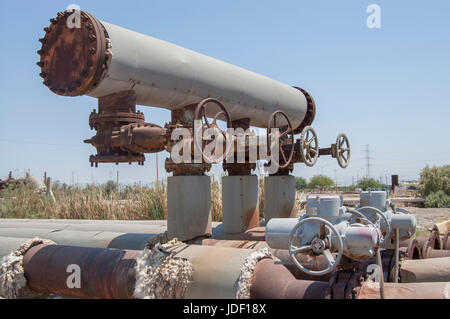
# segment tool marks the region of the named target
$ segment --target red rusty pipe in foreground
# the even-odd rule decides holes
[[[134,269],[139,251],[121,250],[53,245],[39,245],[30,249],[25,255],[23,261],[25,275],[28,287],[35,291],[77,298],[99,298],[103,299],[116,298],[124,299],[132,298],[135,284],[135,273]],[[67,279],[71,273],[66,271],[70,264],[79,265],[81,272],[81,288],[67,288]]]
[[[324,299],[330,297],[330,290],[329,283],[300,280],[296,280],[283,266],[269,259],[264,259],[257,263],[254,272],[251,290],[251,298],[256,299]],[[422,283],[384,283],[385,299],[449,299],[450,282],[424,282]],[[363,282],[357,290],[356,299],[380,299],[380,289],[378,283],[370,282]]]
[[[133,251],[53,245],[39,245],[30,249],[24,256],[23,264],[28,287],[34,291],[78,298],[132,298],[135,284],[135,269],[136,261],[139,251]],[[263,259],[256,264],[252,278],[251,297],[255,298],[322,299],[330,296],[330,288],[328,282],[297,280],[284,265],[271,259]],[[436,283],[394,284],[385,283],[386,298],[442,298],[449,284],[440,282]],[[71,273],[67,273],[67,267],[72,264],[79,265],[81,273],[81,288],[68,288],[67,280]],[[357,298],[379,298],[379,288],[372,283],[363,283]]]
[[[277,264],[274,260],[268,259],[263,259],[257,263],[254,270],[251,288],[251,299],[324,299],[328,293],[328,282],[324,282],[301,280],[296,280],[294,276],[281,264]]]

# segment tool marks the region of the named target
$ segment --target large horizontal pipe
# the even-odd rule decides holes
[[[443,245],[443,249],[446,250],[450,250],[450,231],[447,231],[444,236],[442,241]]]
[[[123,224],[95,223],[94,221],[90,224],[53,223],[33,222],[26,223],[14,222],[6,222],[0,221],[0,231],[7,228],[12,229],[16,228],[20,230],[31,229],[65,230],[70,231],[83,231],[85,232],[94,231],[130,233],[151,234],[156,234],[164,232],[167,228],[165,224],[133,224],[129,223]]]
[[[140,234],[113,232],[95,231],[74,231],[55,229],[33,229],[29,228],[25,229],[11,228],[0,228],[0,237],[17,238],[31,238],[36,237],[48,239],[62,245],[71,245],[85,247],[105,248],[126,249],[132,249],[139,250],[144,249],[148,240],[149,240],[158,234]]]
[[[71,225],[76,224],[87,224],[91,225],[95,224],[102,225],[120,225],[127,224],[150,225],[166,225],[166,220],[108,220],[100,219],[96,220],[90,219],[36,219],[14,218],[0,218],[0,224],[11,222],[16,223],[45,223],[43,224],[50,223]]]
[[[87,95],[98,98],[111,94],[132,89],[137,94],[137,104],[174,110],[198,103],[205,98],[212,97],[222,101],[230,114],[232,121],[249,117],[251,126],[266,127],[271,114],[276,110],[283,110],[289,117],[294,129],[300,127],[305,120],[304,125],[309,125],[314,119],[315,107],[312,99],[300,90],[258,74],[170,43],[99,20],[86,12],[81,12],[81,28],[67,28],[67,21],[72,13],[67,12],[57,17],[47,29],[40,52],[41,59],[40,63],[45,84],[56,94],[67,96]],[[277,126],[287,124],[280,121]],[[212,117],[215,113],[207,114]]]
[[[136,281],[135,264],[140,251],[91,248],[42,244],[31,248],[24,256],[23,265],[28,287],[37,292],[48,293],[77,298],[132,298]],[[180,244],[168,249],[177,257],[186,258],[192,265],[194,272],[186,291],[185,298],[236,298],[237,284],[241,274],[241,270],[246,260],[254,250]],[[251,280],[250,298],[324,299],[330,294],[329,283],[301,280],[296,280],[284,266],[271,259],[262,259],[256,263]],[[387,298],[448,298],[448,283],[385,284],[385,293]],[[80,287],[71,288],[67,286],[68,266],[74,264],[80,266],[81,283]],[[374,283],[363,283],[356,298],[379,298],[379,287]]]
[[[384,283],[384,289],[385,299],[449,299],[450,283],[446,282],[424,282],[422,283]],[[364,282],[361,286],[357,299],[380,299],[380,289],[378,283],[370,282]]]
[[[425,259],[417,260],[404,260],[401,262],[400,273],[400,279],[402,283],[419,282],[439,282],[450,281],[450,257],[446,257],[442,258]]]
[[[269,259],[265,259],[257,262],[254,272],[251,291],[251,298],[260,299],[313,299],[338,298],[330,295],[331,288],[328,282],[311,281],[303,280],[296,280],[292,274],[284,267]],[[385,299],[449,299],[450,282],[428,282],[426,283],[385,283],[384,287]],[[359,286],[354,297],[347,293],[345,298],[368,299],[380,299],[380,289],[378,283],[370,282],[362,282],[360,288]],[[346,282],[343,286],[347,286]]]
[[[426,259],[431,259],[445,257],[450,257],[450,250],[442,250],[434,249],[429,246],[423,250],[423,258]]]
[[[297,280],[283,265],[275,263],[273,260],[266,259],[257,263],[253,275],[251,290],[251,299],[324,299],[328,293],[328,282]]]
[[[25,274],[29,288],[35,291],[45,293],[51,293],[63,296],[79,298],[132,298],[136,277],[135,269],[136,259],[140,252],[136,251],[53,245],[39,245],[32,248],[25,254],[23,262]],[[237,288],[237,282],[241,273],[241,269],[246,259],[255,250],[180,244],[169,249],[177,257],[188,259],[192,264],[194,271],[192,279],[186,291],[186,298],[210,298],[214,299],[227,298],[236,298]],[[67,267],[73,264],[80,266],[81,282],[81,288],[67,288],[67,281],[68,275]]]
[[[139,251],[93,248],[53,245],[39,245],[30,249],[24,256],[23,265],[28,287],[37,292],[76,298],[82,298],[123,299],[132,298],[135,284],[135,273],[134,269]],[[67,270],[69,265],[76,265],[80,267],[81,283],[79,288],[69,288],[67,284],[69,274]]]

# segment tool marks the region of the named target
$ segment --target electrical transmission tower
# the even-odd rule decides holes
[[[365,156],[366,162],[366,178],[369,178],[370,176],[370,159],[371,159],[370,155],[370,151],[369,144],[367,144],[366,147],[366,158]]]

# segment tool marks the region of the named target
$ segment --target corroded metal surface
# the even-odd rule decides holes
[[[385,295],[386,299],[449,299],[449,288],[450,283],[446,282],[437,282],[435,283],[385,283]],[[378,283],[370,282],[363,282],[356,299],[380,299],[379,285]]]
[[[328,295],[329,287],[328,283],[324,282],[303,280],[296,280],[292,274],[282,265],[275,262],[269,259],[265,259],[257,263],[254,271],[251,289],[251,299],[323,299]]]
[[[161,40],[122,28],[109,23],[97,20],[86,12],[82,12],[82,29],[68,29],[66,22],[71,13],[63,13],[50,25],[41,51],[43,72],[47,73],[46,84],[57,94],[72,96],[86,94],[97,98],[134,87],[138,97],[137,104],[170,109],[180,109],[188,105],[195,104],[208,97],[214,97],[222,101],[230,113],[232,121],[250,117],[252,126],[265,127],[268,118],[273,111],[280,109],[288,114],[295,129],[303,123],[307,113],[309,102],[302,91],[269,78]],[[309,107],[308,123],[313,119],[311,107]],[[47,71],[48,61],[57,61],[50,64],[52,68]],[[111,52],[111,56],[104,53],[104,49]],[[81,74],[88,74],[83,78]]]
[[[447,231],[444,236],[443,239],[443,249],[446,250],[450,250],[450,231]]]
[[[400,274],[400,278],[402,283],[416,282],[450,282],[450,257],[442,257],[444,258],[439,258],[416,260],[403,260],[401,263]]]
[[[81,13],[80,22],[80,27],[74,26],[69,28],[67,21],[73,13],[67,11],[59,14],[56,18],[51,19],[51,24],[44,29],[46,33],[44,38],[40,39],[43,47],[37,52],[40,56],[40,60],[38,64],[41,68],[41,76],[44,80],[44,84],[50,88],[56,94],[67,96],[75,96],[84,94],[96,87],[104,75],[110,57],[107,53],[107,34],[99,20],[85,12]]]
[[[139,251],[120,250],[51,245],[39,245],[30,249],[24,256],[23,264],[28,287],[35,291],[77,298],[102,298],[106,299],[113,298],[125,299],[132,298],[135,282],[135,274],[134,269]],[[69,274],[67,270],[69,265],[78,265],[80,269],[81,280],[80,287],[69,288],[67,284]]]

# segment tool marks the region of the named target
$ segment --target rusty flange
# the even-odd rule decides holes
[[[273,133],[271,131],[272,128],[279,128],[279,134],[274,138],[278,139],[279,147],[278,151],[280,156],[279,157],[279,169],[284,169],[289,168],[294,154],[294,144],[295,146],[293,128],[290,120],[287,114],[280,110],[278,110],[272,113],[268,121],[267,128],[267,154],[270,154],[271,158],[273,158],[273,154],[271,152],[271,137]],[[285,119],[283,120],[288,124],[284,127],[280,127],[277,123],[277,115]]]
[[[302,92],[306,98],[307,102],[307,111],[304,119],[300,126],[298,127],[294,130],[294,134],[298,134],[302,132],[305,127],[310,126],[313,122],[315,118],[316,112],[316,105],[314,100],[312,96],[305,90],[299,87],[294,87]]]
[[[43,47],[37,52],[40,56],[40,60],[38,64],[41,68],[41,76],[44,80],[44,84],[52,91],[56,94],[66,96],[77,96],[85,94],[97,86],[99,82],[104,76],[105,71],[110,59],[108,52],[108,45],[106,32],[100,21],[88,13],[76,11],[66,11],[59,14],[56,18],[52,19],[49,27],[44,28],[46,34],[40,41]],[[79,21],[79,25],[73,22]]]

